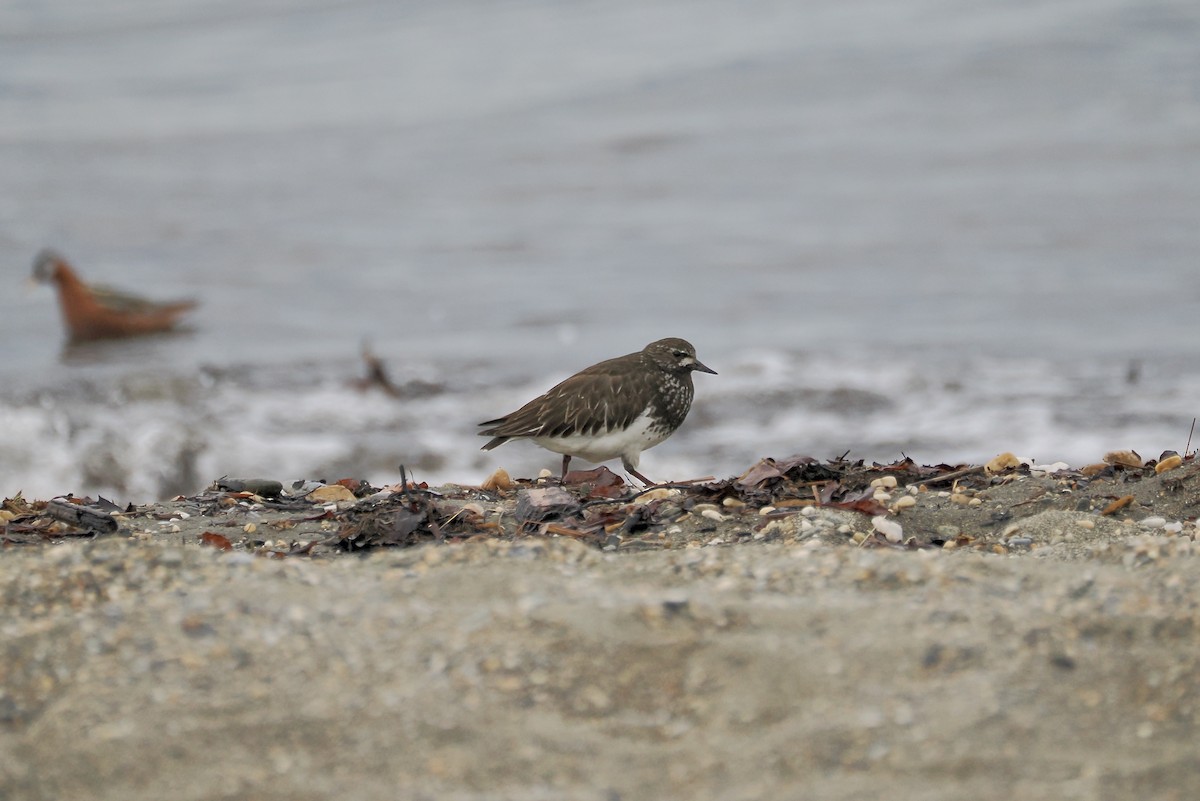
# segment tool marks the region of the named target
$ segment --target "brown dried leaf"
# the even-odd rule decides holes
[[[228,551],[233,549],[233,544],[228,538],[221,534],[210,531],[201,533],[200,540],[202,544],[224,551]]]

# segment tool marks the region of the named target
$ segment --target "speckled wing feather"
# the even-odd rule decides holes
[[[630,377],[630,358],[639,358],[641,354],[631,354],[596,364],[565,380],[511,414],[479,424],[488,427],[479,434],[495,437],[482,448],[488,450],[514,438],[559,437],[575,434],[588,435],[629,426],[645,409],[652,399],[651,383]]]

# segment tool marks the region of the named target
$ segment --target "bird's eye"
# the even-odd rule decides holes
[[[681,359],[687,356],[686,352],[677,349],[674,353],[674,357]]]

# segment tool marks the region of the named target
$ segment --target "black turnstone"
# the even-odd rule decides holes
[[[542,447],[563,455],[562,474],[565,478],[573,455],[596,463],[620,457],[625,471],[647,485],[652,483],[637,471],[641,452],[664,441],[683,423],[695,395],[691,372],[717,373],[697,360],[694,346],[680,338],[665,338],[649,344],[641,351],[603,361],[575,374],[512,413],[480,424],[487,427],[479,435],[493,437],[482,449],[487,451],[513,439],[529,438]]]

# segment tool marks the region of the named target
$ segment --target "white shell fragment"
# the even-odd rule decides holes
[[[901,542],[903,537],[903,528],[900,523],[881,515],[872,518],[872,525],[875,531],[883,535],[888,542],[895,543]]]

